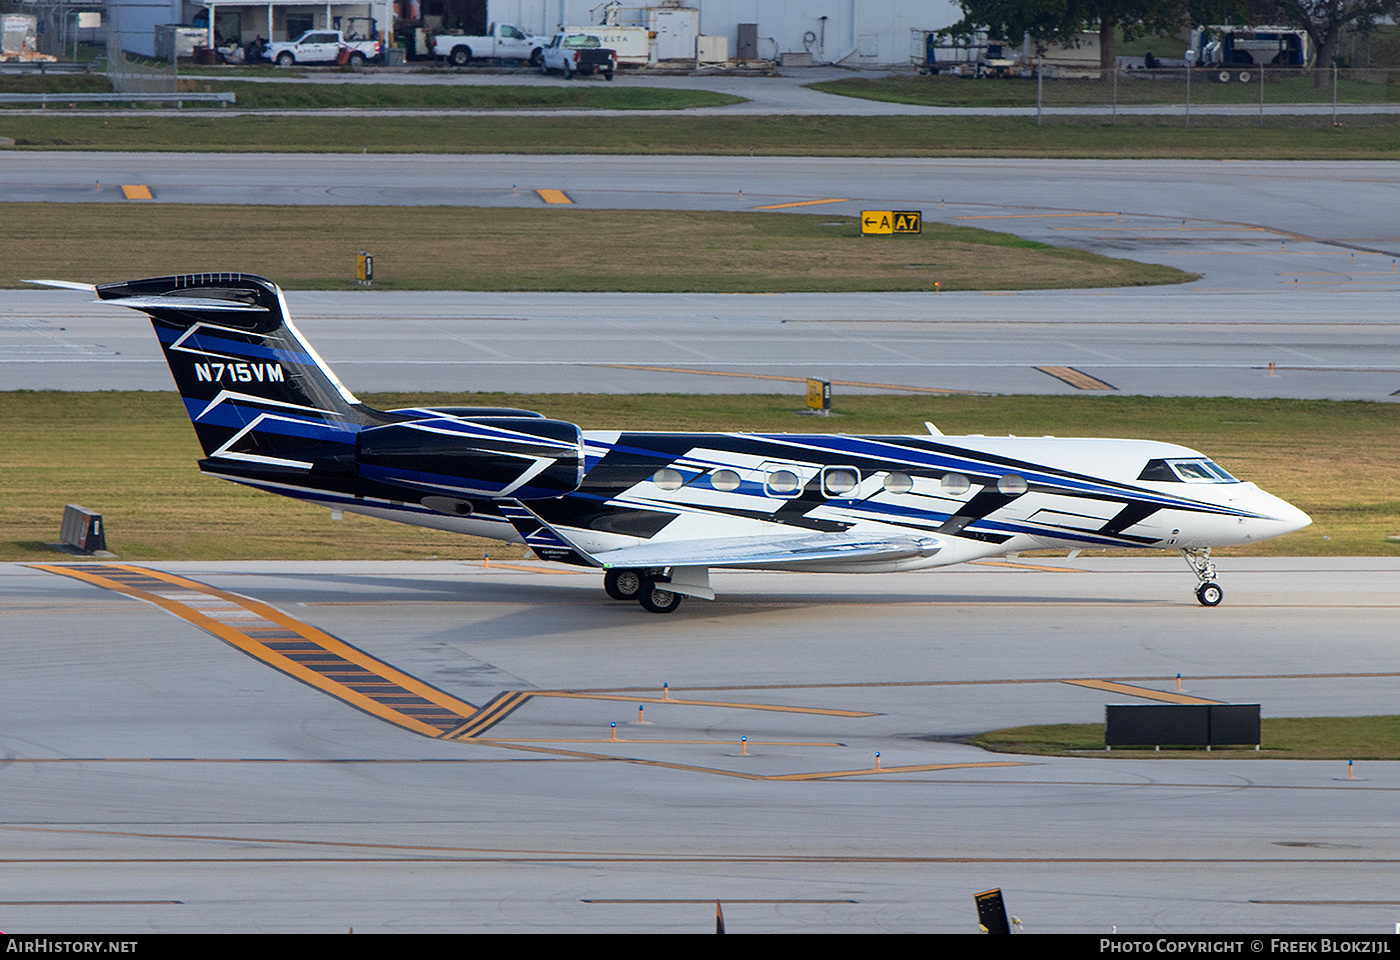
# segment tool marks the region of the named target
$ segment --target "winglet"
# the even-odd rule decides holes
[[[83,291],[96,295],[96,285],[80,282],[46,279],[28,279],[21,282],[30,284]]]
[[[924,424],[932,436],[942,436],[944,435],[931,421],[925,421]]]

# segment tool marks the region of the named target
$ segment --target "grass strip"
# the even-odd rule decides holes
[[[277,82],[246,82],[231,78],[181,77],[178,89],[182,92],[235,92],[237,108],[256,110],[317,109],[563,109],[672,110],[731,105],[747,101],[742,97],[692,89],[629,87],[577,83],[554,86],[516,85],[405,84],[361,82],[326,83],[289,80]],[[0,93],[104,93],[113,91],[109,80],[103,75],[60,76],[0,76]],[[31,104],[0,104],[0,108],[33,108]]]
[[[75,277],[93,282],[208,270],[240,271],[270,276],[291,290],[353,288],[356,251],[367,248],[375,255],[375,287],[399,290],[703,292],[885,291],[1009,289],[1073,288],[1162,284],[1195,279],[1182,271],[1028,241],[1005,234],[930,222],[918,236],[861,238],[857,218],[769,212],[742,213],[511,207],[306,207],[111,203],[5,203],[7,221],[22,226],[0,239],[0,287],[16,287],[27,277]],[[537,203],[527,190],[520,201]]]
[[[473,116],[353,117],[245,115],[224,116],[136,115],[71,115],[52,108],[47,114],[0,114],[0,136],[15,139],[14,149],[216,152],[413,153],[471,153],[865,157],[989,157],[1249,159],[1393,159],[1400,154],[1400,116],[1348,116],[1335,128],[1329,115],[1269,117],[1261,127],[1257,117],[1192,117],[1188,127],[1182,117],[1048,117],[1042,126],[1032,118],[921,116],[554,116],[548,117]],[[542,123],[548,123],[549,137],[541,136]]]
[[[968,742],[993,752],[1029,755],[1070,756],[1097,755],[1114,758],[1264,759],[1337,760],[1400,760],[1400,716],[1366,716],[1362,717],[1261,718],[1261,749],[1256,752],[1253,747],[1215,748],[1208,752],[1198,748],[1173,748],[1134,750],[1118,748],[1105,751],[1103,724],[1061,724],[1033,725],[992,731],[970,738]]]
[[[835,95],[885,102],[938,107],[1037,107],[1037,83],[1032,77],[981,81],[942,75],[922,77],[850,78],[809,84],[809,88]],[[1039,93],[1043,107],[1111,106],[1115,100],[1119,106],[1168,105],[1185,107],[1186,85],[1183,79],[1159,80],[1128,77],[1106,83],[1096,79],[1046,79]],[[1234,78],[1242,71],[1251,73],[1253,83],[1209,82],[1219,71],[1198,71],[1192,78],[1190,97],[1191,106],[1222,105],[1258,106],[1262,95],[1256,67],[1237,67],[1228,72]],[[1337,102],[1344,105],[1400,102],[1400,87],[1390,82],[1391,75],[1383,71],[1342,71],[1343,76],[1354,75],[1338,82]],[[1324,89],[1315,88],[1311,76],[1296,75],[1277,78],[1268,72],[1262,90],[1265,105],[1332,104],[1332,85],[1329,77]],[[1257,116],[1249,118],[1257,125]]]
[[[824,420],[796,415],[803,406],[800,383],[787,395],[622,395],[392,394],[361,397],[374,406],[456,405],[525,407],[593,429],[738,430],[872,434],[922,433],[927,419],[949,434],[968,433],[1151,438],[1177,442],[1208,452],[1227,469],[1300,506],[1314,517],[1313,527],[1250,547],[1221,549],[1217,555],[1391,556],[1400,552],[1400,504],[1395,496],[1393,455],[1400,418],[1398,405],[1355,402],[1129,397],[1016,397],[838,396],[834,404],[841,417]],[[110,548],[128,560],[469,558],[521,556],[519,548],[346,514],[343,522],[330,521],[327,511],[202,476],[194,463],[201,455],[182,403],[174,392],[0,392],[0,435],[6,438],[0,468],[0,561],[48,559],[58,556],[43,544],[56,541],[64,503],[78,503],[104,514]]]
[[[701,90],[602,86],[578,83],[560,87],[513,85],[469,86],[465,85],[337,84],[284,82],[274,83],[244,83],[202,79],[181,81],[180,90],[235,92],[239,109],[444,109],[566,109],[673,110],[730,105],[745,102],[745,98]]]

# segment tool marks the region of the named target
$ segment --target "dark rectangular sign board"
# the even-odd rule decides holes
[[[1260,743],[1260,704],[1111,704],[1106,706],[1105,744],[1109,747],[1146,746],[1201,746],[1256,745]]]

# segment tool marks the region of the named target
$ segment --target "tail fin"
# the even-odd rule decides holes
[[[337,378],[289,320],[281,290],[266,278],[236,273],[204,273],[92,286],[61,281],[27,281],[57,287],[94,291],[100,299],[148,313],[205,454],[200,468],[229,479],[275,487],[294,476],[297,492],[335,490],[348,495],[449,506],[449,512],[460,512],[460,498],[546,499],[565,495],[580,487],[585,463],[579,427],[522,410],[460,407],[380,411],[362,404]]]
[[[280,288],[262,277],[236,273],[204,273],[155,278],[96,286],[99,298],[148,313],[206,457],[228,466],[238,463],[258,471],[287,469],[299,472],[341,464],[353,470],[356,436],[361,426],[395,420],[361,404],[338,379],[290,321]]]

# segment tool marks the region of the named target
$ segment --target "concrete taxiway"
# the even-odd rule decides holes
[[[1077,393],[1086,385],[1100,392],[1175,395],[1393,400],[1400,387],[1400,329],[1392,293],[1307,291],[1258,297],[1131,291],[981,295],[886,294],[694,295],[290,292],[286,299],[298,326],[353,391],[469,391],[639,393],[803,393],[806,376],[834,380],[835,396],[865,392]],[[139,315],[63,290],[0,292],[0,384],[5,389],[172,390],[170,375],[148,323]],[[1067,367],[1094,379],[1064,378]]]
[[[982,753],[959,736],[1023,722],[1101,722],[1105,702],[1153,702],[1181,690],[1192,699],[1262,703],[1265,717],[1394,712],[1394,622],[1400,598],[1397,560],[1222,560],[1225,605],[1199,608],[1179,560],[1078,558],[989,563],[914,575],[717,574],[718,598],[662,618],[605,598],[595,575],[537,563],[258,563],[78,564],[87,580],[27,565],[0,566],[0,614],[6,621],[6,695],[0,709],[5,857],[0,863],[0,919],[13,931],[707,931],[719,897],[731,932],[975,931],[972,893],[997,885],[1032,932],[1391,931],[1400,909],[1383,896],[1400,858],[1394,811],[1400,778],[1396,764],[1281,761],[1247,751],[1162,759],[1042,758]],[[427,737],[404,726],[405,695],[377,695],[380,709],[298,680],[267,648],[306,640],[346,648],[392,682],[422,681],[446,701],[498,712],[471,729]]]
[[[0,565],[4,690],[0,703],[0,927],[8,931],[697,931],[712,929],[716,897],[733,932],[975,931],[974,892],[1000,886],[1030,932],[1391,932],[1400,908],[1387,894],[1400,861],[1400,764],[1278,761],[1252,752],[1144,759],[1097,755],[1049,759],[982,753],[959,738],[1013,724],[1101,721],[1105,702],[1154,702],[1177,691],[1198,699],[1261,703],[1265,717],[1395,714],[1394,626],[1400,595],[1397,560],[1221,560],[1224,606],[1200,608],[1184,563],[1152,558],[1035,559],[880,577],[716,573],[719,598],[661,618],[604,598],[597,576],[542,564],[78,564],[87,579],[26,565]],[[1397,389],[1393,200],[1400,165],[860,163],[547,160],[323,158],[260,164],[260,189],[276,202],[408,203],[402,178],[463,187],[442,203],[526,203],[534,186],[567,189],[580,205],[730,209],[827,199],[832,213],[908,198],[952,220],[1183,266],[1206,279],[1174,290],[1046,294],[720,297],[289,293],[300,326],[354,389],[788,390],[730,374],[757,371],[924,388],[1069,392],[1076,388],[1035,368],[1073,365],[1123,392],[1386,398]],[[68,293],[0,291],[0,388],[170,388],[145,320]],[[210,170],[221,158],[108,157],[8,155],[0,195],[91,200],[93,183],[152,182],[159,202],[244,202],[252,186]]]
[[[149,183],[159,202],[542,206],[536,188],[564,189],[577,207],[798,211],[821,217],[869,209],[922,208],[926,219],[1013,232],[1028,238],[1173,266],[1202,275],[1196,283],[1166,288],[1011,294],[692,295],[291,292],[288,305],[308,336],[354,387],[366,390],[451,390],[675,392],[802,390],[753,375],[840,380],[837,392],[866,389],[858,384],[1011,393],[1072,392],[1080,388],[1044,370],[1071,366],[1110,390],[1126,393],[1388,399],[1400,388],[1400,337],[1393,305],[1400,288],[1400,241],[1391,212],[1400,183],[1400,163],[1371,163],[607,157],[219,156],[51,153],[13,155],[0,177],[0,196],[61,201],[114,199],[117,183]],[[0,389],[169,389],[170,382],[145,324],[73,292],[0,291]]]

